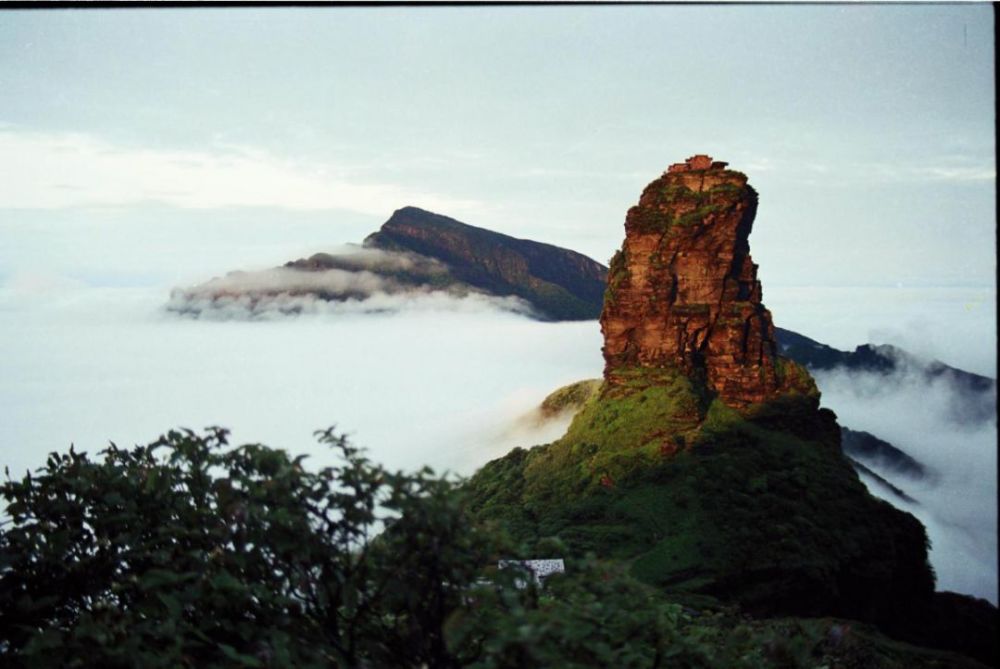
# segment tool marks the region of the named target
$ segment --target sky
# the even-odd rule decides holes
[[[624,212],[665,166],[696,152],[707,152],[749,174],[762,199],[752,246],[767,285],[993,285],[995,156],[992,10],[989,5],[869,6],[713,6],[634,7],[252,8],[3,11],[0,15],[0,207],[5,229],[51,225],[97,235],[113,254],[121,231],[108,229],[122,213],[146,234],[193,235],[207,211],[243,222],[261,245],[355,241],[403,205],[415,204],[481,226],[564,245],[606,262],[620,242]],[[69,268],[78,260],[28,246],[17,231],[0,264],[7,275],[42,261]],[[99,274],[103,268],[77,265],[74,271]],[[268,232],[253,228],[262,218],[275,225]],[[192,276],[208,267],[191,265]]]
[[[566,246],[605,263],[622,242],[625,212],[668,164],[705,152],[746,173],[761,197],[750,245],[775,323],[846,350],[867,342],[887,343],[982,374],[996,377],[994,53],[992,8],[986,5],[907,5],[737,6],[687,6],[0,10],[0,462],[15,473],[40,464],[49,450],[149,442],[171,427],[229,426],[236,442],[259,441],[323,459],[311,432],[335,424],[390,468],[428,465],[465,474],[512,448],[556,439],[566,421],[538,428],[529,421],[534,407],[554,388],[602,372],[598,323],[537,323],[478,299],[419,298],[374,315],[358,304],[258,322],[193,320],[165,310],[172,288],[200,283],[233,270],[267,270],[287,261],[360,241],[403,206],[414,205],[508,234]],[[996,600],[996,517],[977,512],[996,503],[996,423],[958,427],[939,414],[951,391],[910,380],[873,398],[870,379],[820,378],[826,404],[848,425],[891,440],[942,472],[936,484],[908,484],[935,544],[932,559],[944,586]]]

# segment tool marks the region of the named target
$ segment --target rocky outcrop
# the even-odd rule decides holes
[[[637,367],[676,368],[702,380],[730,406],[741,408],[789,391],[815,395],[813,380],[796,364],[779,356],[771,316],[762,303],[756,265],[750,257],[748,239],[757,209],[757,192],[747,184],[747,177],[702,154],[672,167],[645,188],[637,205],[630,209],[625,221],[626,239],[611,264],[601,324],[604,336],[605,380],[612,385],[622,382],[620,371]]]
[[[706,156],[695,156],[650,184],[626,217],[626,239],[610,268],[601,325],[604,335],[605,378],[601,386],[577,384],[556,392],[545,401],[560,408],[579,407],[563,438],[529,449],[518,448],[481,468],[466,484],[468,508],[475,518],[497,524],[531,554],[553,538],[565,543],[567,555],[593,554],[627,564],[631,573],[654,587],[683,597],[706,595],[755,615],[851,618],[874,624],[897,638],[995,659],[996,609],[968,598],[944,599],[935,594],[926,531],[916,518],[869,494],[854,468],[906,500],[905,493],[870,469],[845,457],[835,413],[818,405],[818,392],[805,367],[780,356],[770,315],[764,307],[748,243],[758,199],[745,176]],[[967,614],[967,622],[942,624]]]

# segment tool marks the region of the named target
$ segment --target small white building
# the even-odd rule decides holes
[[[541,586],[546,578],[553,574],[565,572],[564,560],[561,558],[556,559],[509,560],[500,560],[498,563],[498,568],[503,569],[511,567],[517,567],[529,572],[537,586]],[[525,582],[518,578],[515,582],[518,588],[523,588],[527,586]]]

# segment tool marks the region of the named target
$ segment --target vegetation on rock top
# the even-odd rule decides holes
[[[934,585],[926,559],[926,537],[918,522],[868,494],[839,450],[836,424],[830,411],[818,411],[810,398],[793,398],[774,411],[760,406],[749,420],[720,402],[700,394],[690,379],[674,371],[636,369],[625,385],[614,386],[583,405],[563,438],[549,445],[515,451],[481,469],[468,484],[476,508],[483,518],[503,519],[518,539],[531,543],[555,535],[576,554],[590,552],[631,561],[633,573],[647,581],[694,591],[731,595],[748,605],[802,613],[812,605],[807,591],[836,593],[848,588],[861,592],[866,576],[853,570],[863,562],[871,574],[890,575],[900,583],[880,595],[889,609],[893,596],[928,592]],[[852,613],[846,597],[843,602],[812,613]]]
[[[601,379],[588,379],[564,386],[549,394],[542,402],[539,408],[542,418],[550,418],[568,412],[576,413],[582,406],[599,392],[602,384]]]
[[[630,574],[676,601],[697,606],[716,601],[736,603],[756,615],[838,616],[873,622],[898,637],[945,647],[962,647],[982,658],[992,657],[990,605],[963,598],[959,602],[934,593],[934,575],[927,561],[927,535],[918,520],[869,494],[839,447],[839,429],[831,411],[817,410],[815,398],[793,396],[741,413],[704,394],[686,376],[670,370],[633,369],[626,385],[606,388],[585,402],[564,437],[550,444],[515,451],[482,467],[465,486],[476,518],[498,524],[532,556],[554,539],[565,545],[568,564],[589,553],[627,566]],[[964,607],[970,631],[961,642],[939,622]]]

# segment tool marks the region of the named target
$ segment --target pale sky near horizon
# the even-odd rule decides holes
[[[399,207],[412,204],[502,232],[568,246],[605,262],[620,244],[625,211],[666,165],[699,151],[712,154],[748,174],[762,201],[751,244],[765,286],[972,286],[995,288],[995,159],[992,7],[985,5],[711,6],[170,9],[0,11],[0,284],[34,271],[117,285],[188,280],[247,266],[267,266],[324,245],[358,241]]]

